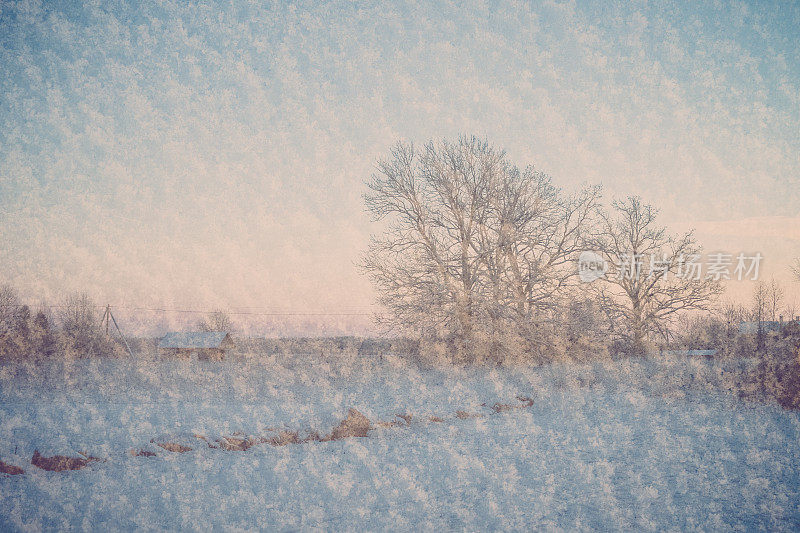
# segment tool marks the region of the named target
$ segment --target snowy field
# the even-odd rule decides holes
[[[399,358],[340,358],[323,363],[310,356],[276,356],[220,362],[137,360],[84,360],[41,368],[9,363],[0,364],[0,461],[25,468],[25,475],[0,475],[0,530],[330,530],[687,530],[796,530],[800,525],[800,415],[769,404],[744,401],[721,391],[747,362],[655,360],[577,366],[560,364],[536,369],[421,370]],[[325,434],[346,416],[349,408],[356,408],[377,426],[364,438],[274,446],[263,442],[244,451],[228,451],[206,445],[229,435],[269,436],[279,429]],[[35,449],[45,456],[86,454],[104,459],[78,471],[48,472],[29,464]],[[520,407],[517,396],[531,396],[535,404],[497,413],[490,407],[497,402]],[[183,444],[192,450],[176,454],[156,445],[165,441]],[[382,428],[376,422],[398,420],[395,414],[412,415],[411,422]],[[131,449],[152,451],[155,457],[131,456]]]

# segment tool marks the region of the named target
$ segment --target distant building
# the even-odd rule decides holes
[[[713,357],[718,353],[718,349],[689,349],[685,350],[662,350],[660,355],[671,356],[701,357]]]
[[[160,352],[164,355],[169,355],[186,358],[190,358],[195,352],[199,360],[212,360],[219,361],[223,360],[227,351],[235,347],[229,332],[170,332],[160,339],[158,346]]]
[[[738,332],[741,334],[758,334],[759,330],[759,323],[762,333],[775,332],[779,331],[789,324],[800,322],[800,317],[796,317],[795,320],[785,321],[782,318],[778,321],[761,321],[760,323],[757,321],[744,321],[739,323]]]

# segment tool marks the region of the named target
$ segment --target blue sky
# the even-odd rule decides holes
[[[372,302],[371,288],[354,266],[372,228],[362,210],[361,193],[375,163],[397,139],[417,141],[475,133],[506,149],[515,163],[537,165],[568,191],[584,183],[602,183],[607,197],[636,193],[662,209],[662,221],[677,230],[694,227],[708,249],[764,252],[766,273],[788,282],[787,262],[800,254],[800,3],[574,3],[480,2],[292,3],[228,2],[224,3],[145,2],[2,2],[0,12],[0,280],[14,284],[29,298],[56,298],[65,290],[83,288],[100,301],[142,306],[258,306],[286,310],[365,310]]]

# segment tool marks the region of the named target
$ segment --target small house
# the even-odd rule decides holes
[[[209,360],[220,361],[224,359],[226,352],[235,347],[229,332],[170,332],[161,338],[158,345],[159,351],[162,355],[170,355],[189,359],[195,352],[199,360]]]
[[[778,332],[790,324],[795,324],[800,323],[800,317],[795,317],[795,320],[784,321],[782,315],[778,321],[744,321],[739,323],[738,332],[741,334],[750,334],[754,335],[759,333],[759,331],[764,334],[771,332]]]
[[[661,350],[661,355],[669,356],[692,357],[713,357],[718,353],[718,349],[687,349],[683,350]]]

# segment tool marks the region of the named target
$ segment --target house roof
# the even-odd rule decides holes
[[[160,341],[158,347],[161,348],[187,349],[220,348],[222,343],[229,335],[227,332],[168,332]]]
[[[712,356],[717,354],[718,350],[716,349],[689,349],[687,350],[665,350],[661,352],[663,355],[678,356]]]
[[[744,321],[739,323],[738,332],[744,334],[753,333],[757,333],[759,329],[759,322],[755,321]],[[778,321],[761,321],[760,325],[762,332],[776,331],[780,330],[786,323],[782,323]]]

